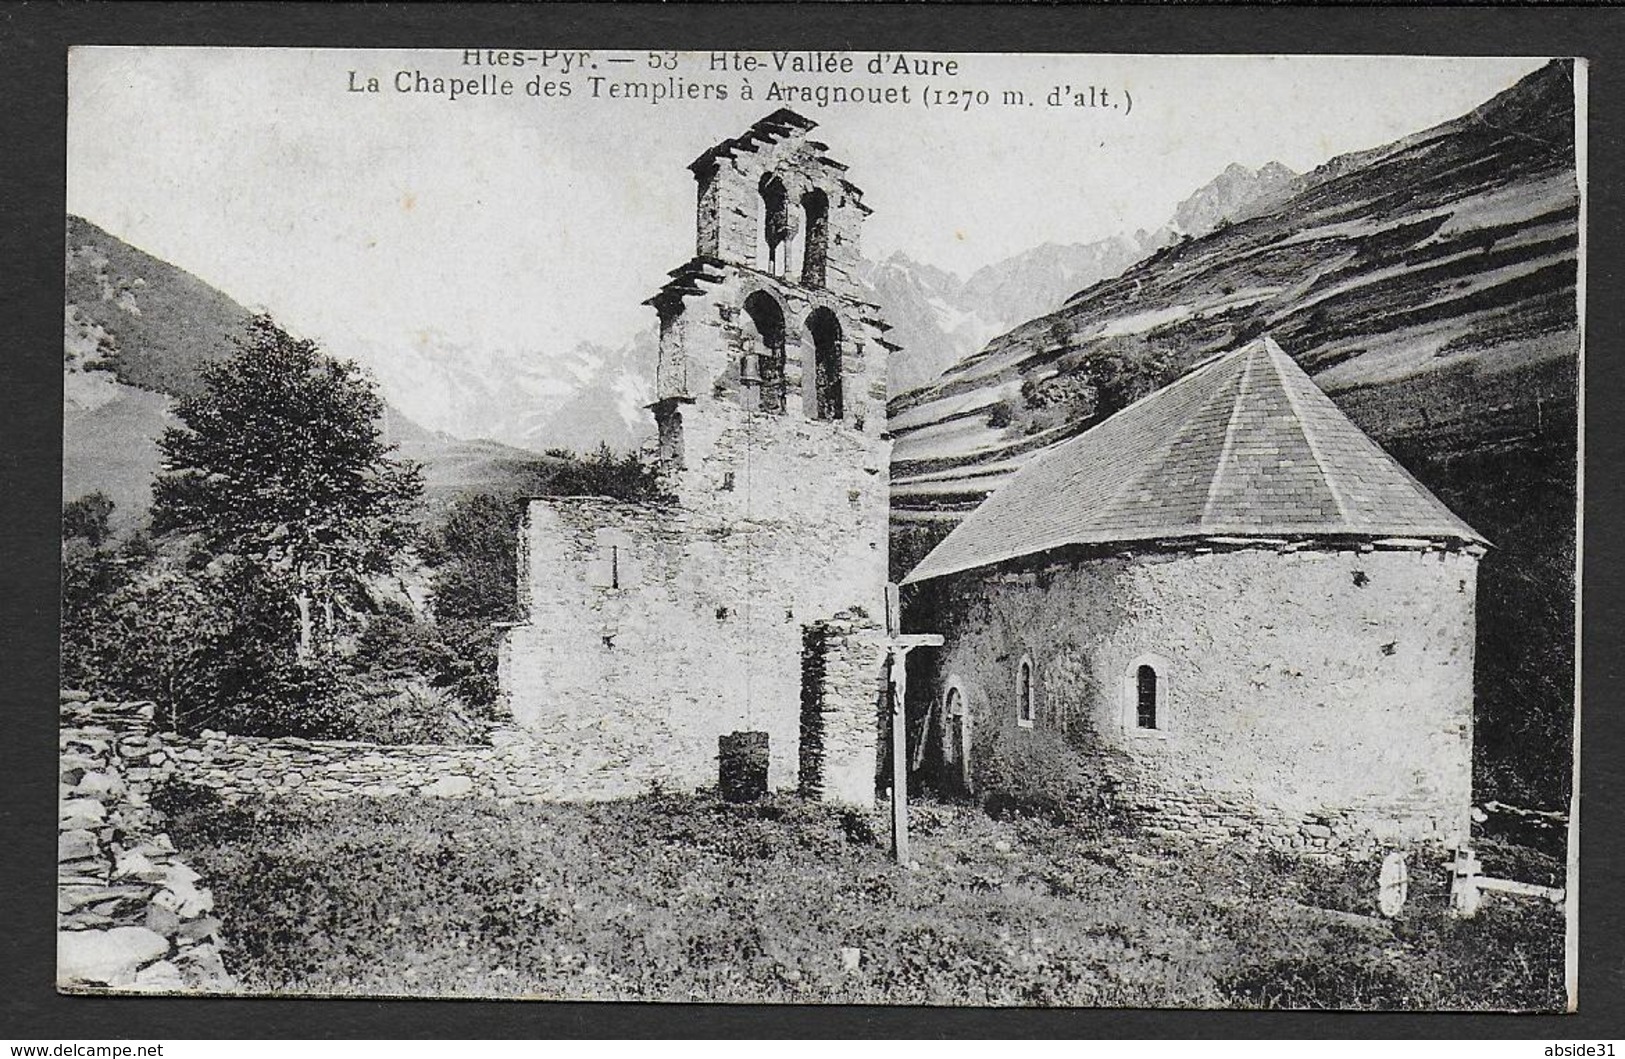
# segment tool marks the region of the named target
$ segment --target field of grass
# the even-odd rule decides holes
[[[1447,917],[1443,871],[1413,859],[1412,901],[1396,921],[1375,917],[1375,866],[1336,869],[1232,850],[1173,849],[1126,837],[1087,838],[1043,822],[994,820],[971,807],[927,804],[914,813],[916,867],[900,869],[888,859],[880,817],[779,798],[752,805],[729,805],[705,796],[660,796],[596,805],[503,805],[477,801],[279,801],[229,808],[182,787],[163,798],[171,835],[217,897],[229,967],[247,991],[676,1001],[1219,1007],[1545,1009],[1562,1006],[1562,913],[1541,902],[1492,897],[1473,921]],[[1485,848],[1489,870],[1515,857],[1518,877],[1542,881],[1560,872],[1555,862],[1526,850]]]

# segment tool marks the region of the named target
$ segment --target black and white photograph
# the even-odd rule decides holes
[[[56,987],[63,993],[1085,1008],[1564,1012],[1576,1003],[1578,667],[1587,63],[1567,57],[537,49],[77,46],[68,54]]]

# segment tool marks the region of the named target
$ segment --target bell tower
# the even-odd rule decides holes
[[[649,302],[660,316],[660,340],[654,412],[659,430],[659,465],[671,493],[685,505],[754,519],[815,513],[812,504],[839,499],[839,510],[875,513],[883,552],[889,442],[884,439],[887,357],[893,349],[876,306],[866,301],[856,277],[862,225],[870,210],[826,145],[809,137],[815,122],[781,109],[705,152],[689,166],[697,181],[696,252]],[[826,496],[836,479],[844,483],[838,496]]]
[[[885,435],[888,329],[856,280],[861,225],[870,210],[803,117],[782,109],[702,154],[690,167],[697,181],[696,252],[649,301],[661,321],[655,404],[664,499],[646,504],[567,496],[533,498],[521,533],[521,620],[507,630],[499,664],[501,687],[517,722],[548,745],[586,753],[595,766],[572,790],[635,792],[654,782],[685,789],[760,785],[868,805],[875,797],[877,712],[886,677],[876,624],[885,613],[891,441]]]

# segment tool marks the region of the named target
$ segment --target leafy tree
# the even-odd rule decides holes
[[[128,564],[109,543],[112,502],[99,492],[64,504],[63,515],[60,640],[61,652],[61,678],[65,686],[99,689],[107,677],[101,662],[106,650],[106,638],[102,633],[109,614],[109,599],[129,581]]]
[[[366,605],[368,577],[392,572],[412,530],[407,515],[422,491],[421,468],[392,458],[378,428],[383,405],[372,384],[349,362],[329,358],[313,342],[292,337],[265,315],[255,316],[234,353],[203,367],[201,393],[182,402],[176,411],[184,426],[167,430],[160,441],[164,467],[154,485],[154,531],[195,534],[202,556],[247,564],[254,589],[291,603],[297,656],[302,661],[331,654],[341,612]]]
[[[436,525],[426,531],[418,553],[434,570],[431,583],[434,617],[444,651],[435,659],[436,683],[453,687],[472,707],[489,708],[497,699],[496,666],[499,635],[494,623],[517,618],[517,532],[523,501],[478,493],[458,499]]]
[[[507,500],[485,493],[478,493],[460,498],[450,506],[442,520],[425,532],[418,552],[424,562],[435,568],[432,579],[433,609],[437,619],[511,620],[516,616],[517,532],[522,501]]]
[[[86,541],[93,547],[99,547],[111,537],[111,517],[114,510],[114,502],[102,492],[97,491],[64,504],[62,524],[63,539],[79,538]]]
[[[1057,361],[1058,373],[1041,379],[1027,377],[1020,386],[1021,410],[1011,417],[1028,436],[1061,426],[1086,429],[1174,379],[1172,350],[1159,341],[1126,336],[1093,342],[1084,348],[1069,352]]]

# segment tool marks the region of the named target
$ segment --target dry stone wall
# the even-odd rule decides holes
[[[169,781],[209,789],[227,803],[283,798],[324,801],[352,798],[483,798],[500,803],[607,799],[645,794],[664,774],[650,765],[616,759],[613,738],[583,745],[567,738],[552,742],[500,726],[490,731],[488,744],[386,746],[372,743],[241,736],[209,731],[191,737],[153,730],[153,704],[94,701],[78,692],[64,692],[61,711],[58,873],[58,983],[68,991],[225,992],[237,988],[222,957],[223,942],[210,891],[178,854],[153,803],[154,792]]]
[[[605,753],[559,741],[551,742],[499,726],[488,733],[489,743],[388,745],[356,741],[256,737],[206,731],[194,737],[159,732],[147,736],[145,757],[134,770],[148,784],[172,780],[209,789],[227,803],[273,797],[298,797],[315,802],[355,798],[481,798],[503,803],[612,799],[646,794],[659,778],[651,771],[625,767]]]
[[[70,692],[63,700],[60,754],[58,877],[58,985],[67,991],[128,990],[151,992],[231,991],[235,985],[221,958],[220,923],[212,914],[212,896],[177,853],[151,803],[153,772],[146,763],[162,749],[150,730],[153,705],[96,703]]]

